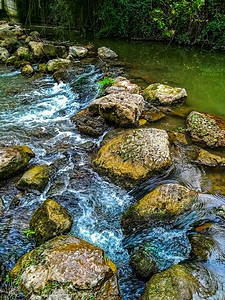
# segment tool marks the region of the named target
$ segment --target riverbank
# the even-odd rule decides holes
[[[179,115],[173,107],[155,107],[154,112],[162,109],[167,116],[154,123],[150,123],[147,114],[142,112],[143,108],[140,104],[150,97],[141,98],[145,93],[126,78],[117,77],[123,74],[123,62],[117,60],[104,62],[104,58],[97,60],[75,58],[75,68],[63,65],[67,75],[64,82],[54,83],[52,75],[47,73],[32,83],[25,77],[21,77],[20,70],[12,72],[5,67],[1,79],[7,85],[22,81],[24,86],[22,91],[17,89],[12,98],[10,121],[7,117],[8,112],[2,104],[1,121],[3,125],[2,146],[11,146],[18,143],[28,145],[34,152],[36,157],[32,159],[29,169],[39,165],[49,165],[55,170],[44,189],[38,192],[28,190],[19,195],[17,182],[20,176],[3,183],[1,192],[5,206],[3,213],[3,229],[4,237],[2,251],[6,247],[10,250],[2,268],[8,269],[15,264],[19,256],[35,248],[32,234],[24,235],[21,229],[30,233],[35,230],[28,225],[35,211],[47,198],[52,198],[62,206],[68,209],[74,222],[71,234],[79,237],[105,250],[98,255],[106,259],[107,255],[115,263],[119,271],[118,277],[123,299],[135,299],[141,296],[144,284],[133,275],[128,263],[130,257],[134,257],[135,251],[147,243],[148,255],[152,262],[152,253],[157,262],[157,272],[183,261],[190,261],[180,267],[169,269],[175,280],[182,275],[184,279],[197,269],[203,281],[201,293],[206,299],[222,297],[223,275],[217,273],[218,263],[214,261],[215,256],[221,260],[223,254],[223,222],[222,209],[216,210],[223,205],[223,193],[219,198],[215,191],[208,192],[212,185],[207,177],[207,168],[202,173],[195,161],[202,161],[202,156],[189,139],[187,145],[184,137],[185,127],[179,128],[183,133],[179,135],[177,124],[184,124],[187,114]],[[94,171],[91,162],[98,166],[98,159],[102,161],[103,148],[108,147],[114,158],[119,157],[124,164],[134,161],[127,151],[132,143],[123,144],[126,139],[134,141],[134,150],[138,145],[138,159],[142,161],[146,146],[138,141],[140,137],[155,135],[152,139],[144,141],[149,143],[147,149],[154,149],[154,144],[158,147],[158,137],[163,142],[166,161],[162,174],[153,174],[128,194],[105,178],[104,180]],[[155,191],[155,197],[159,197],[155,188],[170,183],[178,183],[197,191],[199,195],[198,201],[187,203],[192,206],[183,212],[182,202],[178,216],[167,222],[159,222],[155,229],[148,230],[152,222],[145,214],[147,229],[142,227],[127,236],[121,230],[120,219],[124,225],[127,218],[134,214],[132,226],[138,224],[135,210],[129,209],[131,213],[124,214],[132,203],[140,203],[150,193]],[[90,120],[100,117],[111,122],[107,130],[112,129],[115,122],[132,128],[118,133],[108,133],[103,140],[80,134],[77,127],[70,121],[86,107],[94,109],[94,116],[90,116]],[[113,86],[107,88],[122,89],[126,93],[133,89],[138,101],[134,100],[134,110],[137,114],[126,116],[127,107],[119,102],[112,103],[114,119],[103,111],[108,108],[98,99],[98,103],[91,103],[99,95],[98,82],[103,80]],[[50,277],[51,286],[47,283],[40,292],[38,287],[34,293],[44,293],[44,297],[65,287]],[[22,279],[14,278],[14,285],[24,285],[23,291],[27,292],[27,277],[23,274]],[[199,237],[206,238],[203,256],[198,256]],[[216,292],[204,295],[209,273],[212,278],[209,289]],[[3,86],[4,103],[10,103],[10,92]],[[171,125],[178,130],[169,130],[170,115],[176,116],[178,122]],[[47,243],[46,247],[35,251],[40,256],[46,250],[44,257],[49,256]],[[198,112],[193,119],[189,129],[196,128]],[[147,292],[152,290],[151,286],[157,278],[153,277],[146,287]],[[37,259],[31,263],[27,262],[25,269],[33,265],[39,267]],[[187,295],[196,283],[189,282]],[[11,194],[7,197],[4,192],[10,188]],[[137,270],[134,258],[131,267]],[[175,131],[174,136],[169,137],[169,131]],[[14,244],[15,236],[21,243]],[[215,283],[219,286],[218,290],[212,288]],[[213,268],[209,271],[207,267],[208,263]],[[166,203],[162,203],[162,209],[165,210]],[[192,235],[195,242],[188,240]],[[83,297],[91,297],[89,292]],[[24,218],[20,221],[22,210]],[[171,190],[177,189],[176,184]],[[37,65],[32,63],[35,70]],[[223,261],[219,266],[223,268]],[[112,271],[116,269],[111,265]],[[182,99],[186,97],[183,93]]]

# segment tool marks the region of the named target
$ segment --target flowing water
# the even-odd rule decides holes
[[[141,298],[145,283],[136,278],[129,266],[129,255],[143,243],[149,242],[152,250],[159,263],[159,269],[163,270],[180,262],[188,262],[192,269],[205,288],[193,297],[197,299],[225,299],[225,231],[223,219],[214,213],[214,208],[225,204],[224,189],[225,174],[221,171],[206,171],[190,163],[183,155],[175,157],[175,167],[162,176],[148,180],[129,192],[100,177],[91,167],[91,154],[85,150],[87,140],[99,145],[100,140],[89,138],[78,133],[69,118],[85,106],[98,95],[97,82],[102,78],[103,72],[96,64],[84,63],[79,65],[82,70],[81,74],[73,73],[70,82],[57,84],[50,75],[33,82],[21,76],[19,72],[0,65],[0,106],[1,146],[25,144],[35,152],[36,156],[32,161],[32,165],[54,163],[57,170],[43,193],[27,193],[20,197],[16,206],[14,197],[20,192],[14,187],[18,177],[0,184],[0,193],[5,203],[6,209],[0,220],[1,243],[0,248],[1,274],[7,274],[19,257],[34,248],[34,242],[22,232],[29,229],[29,222],[34,212],[46,198],[52,198],[69,210],[73,217],[74,222],[71,234],[80,237],[105,250],[107,255],[117,265],[120,288],[124,300]],[[135,42],[137,43],[103,40],[105,41],[95,41],[96,45],[103,44],[117,51],[123,64],[126,72],[144,87],[151,82],[158,81],[187,88],[189,96],[186,104],[176,110],[181,114],[186,114],[193,109],[225,116],[225,105],[223,101],[225,86],[224,58],[223,54],[160,44]],[[148,230],[134,233],[127,238],[123,234],[120,225],[122,213],[132,204],[161,184],[170,182],[183,184],[200,192],[199,201],[187,212],[165,225],[160,224]],[[194,261],[190,259],[191,248],[188,237],[189,234],[196,233],[195,228],[206,223],[212,224],[206,233],[214,242],[215,246],[207,262]],[[174,130],[179,126],[184,126],[184,118],[172,115],[161,122],[156,122],[153,126]],[[2,286],[6,285],[3,276]],[[92,41],[86,38],[83,42]]]

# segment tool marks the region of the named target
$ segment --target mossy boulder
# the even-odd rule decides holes
[[[71,230],[73,221],[71,216],[66,209],[53,200],[47,198],[43,203],[35,212],[30,222],[30,229],[35,232],[34,236],[37,246],[41,245],[48,240],[60,235],[68,233]]]
[[[88,53],[88,49],[82,46],[73,46],[69,47],[69,55],[71,55],[75,57],[81,58],[85,57]]]
[[[225,157],[219,156],[220,155],[215,155],[209,152],[202,149],[199,150],[198,156],[196,160],[196,163],[207,167],[225,167]]]
[[[10,56],[9,52],[6,48],[2,47],[0,47],[0,63],[5,63],[9,57]]]
[[[34,73],[35,72],[33,68],[30,64],[26,64],[28,65],[23,66],[21,70],[21,74],[24,76],[31,77]]]
[[[33,53],[35,57],[40,58],[46,57],[47,58],[53,58],[58,56],[62,56],[66,51],[66,50],[65,46],[56,46],[52,44],[49,44],[41,42],[30,41],[29,44],[29,46]]]
[[[150,279],[146,285],[142,298],[144,300],[190,300],[192,299],[198,284],[198,280],[190,273],[188,271],[185,266],[181,265],[174,265],[174,266],[160,273],[156,274]]]
[[[15,53],[16,56],[21,59],[23,58],[28,59],[28,57],[32,58],[32,54],[31,56],[29,49],[25,47],[19,47]]]
[[[136,227],[147,227],[155,220],[169,219],[174,216],[182,213],[190,207],[197,199],[198,193],[185,187],[178,184],[166,184],[158,187],[148,194],[143,198],[133,205],[132,204],[124,214],[122,218],[122,227],[126,233],[130,232]]]
[[[123,130],[110,139],[102,146],[93,162],[94,167],[100,172],[108,175],[119,183],[129,187],[133,186],[144,179],[153,176],[157,173],[161,173],[167,169],[172,163],[170,152],[170,147],[168,137],[166,131],[154,128],[142,128],[138,129]]]
[[[120,293],[117,278],[117,271],[116,267],[105,254],[103,250],[79,238],[72,236],[59,236],[49,241],[37,248],[21,257],[12,270],[10,276],[13,283],[18,282],[18,288],[21,289],[25,296],[29,295],[33,299],[66,299],[70,300],[74,299],[81,300],[85,299],[106,300],[122,300]]]
[[[156,104],[161,105],[165,105],[167,106],[176,104],[182,102],[186,99],[187,95],[186,90],[183,88],[173,87],[163,84],[157,83],[156,83],[149,85],[144,91],[144,97],[146,101]]]
[[[75,124],[78,130],[82,133],[95,138],[101,136],[108,128],[108,124],[107,126],[105,119],[98,115],[97,116],[91,113],[90,112],[88,108],[85,108],[85,109],[71,117],[71,121]]]
[[[190,234],[188,237],[192,248],[191,253],[194,257],[201,260],[206,261],[210,258],[211,254],[215,251],[216,244],[212,237],[201,234]]]
[[[35,166],[35,167],[26,172],[18,182],[17,184],[17,188],[21,190],[37,190],[41,192],[43,191],[47,184],[49,180],[50,176],[51,169],[48,165],[44,164],[44,165]]]
[[[31,158],[35,157],[35,155],[32,150],[28,147],[23,145],[24,146],[13,146],[2,148],[0,150],[0,180],[4,180],[9,178],[24,170],[27,166]]]
[[[100,57],[104,59],[110,59],[117,58],[118,56],[114,51],[104,46],[99,48],[98,49],[97,51],[99,56]]]
[[[144,100],[142,96],[138,94],[131,94],[127,92],[122,92],[120,93],[110,94],[92,101],[89,106],[89,111],[100,115],[108,121],[123,127],[124,126],[126,127],[133,126],[137,123],[142,112],[144,107]]]
[[[214,148],[219,147],[225,147],[225,119],[219,116],[192,111],[188,116],[186,121],[187,129],[193,141],[199,142],[205,144],[206,146]]]
[[[47,64],[47,68],[48,72],[50,72],[55,73],[53,72],[57,71],[62,68],[69,68],[71,65],[71,61],[66,59],[58,58],[57,59],[49,60]]]
[[[148,249],[144,247],[140,247],[132,254],[130,258],[129,263],[133,271],[135,272],[136,276],[142,280],[149,280],[153,274],[157,273],[159,270],[156,259],[152,253]]]
[[[30,62],[28,60],[24,59],[20,60],[16,60],[14,63],[14,67],[17,68],[21,68],[27,65],[30,65]]]
[[[38,67],[38,71],[42,73],[46,73],[47,71],[47,64],[38,64],[37,69]]]
[[[8,66],[9,65],[14,65],[14,64],[18,59],[18,57],[13,55],[14,56],[10,56],[6,61],[6,65]]]

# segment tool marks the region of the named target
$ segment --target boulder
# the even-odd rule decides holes
[[[65,53],[66,49],[64,46],[57,46],[50,44],[46,44],[41,42],[37,42],[31,41],[30,43],[29,41],[29,46],[36,57],[39,58],[45,57],[50,58],[61,56]]]
[[[18,59],[18,57],[13,55],[14,56],[10,56],[6,61],[6,65],[8,66],[9,65],[14,65],[14,64]]]
[[[187,96],[186,90],[183,88],[172,87],[170,86],[158,83],[156,83],[148,86],[144,91],[144,97],[146,101],[156,104],[161,105],[165,105],[167,106],[179,103],[185,100]]]
[[[74,57],[82,58],[86,56],[88,52],[88,49],[84,47],[80,46],[72,46],[70,47],[69,48],[69,55],[72,55]]]
[[[30,65],[30,62],[24,59],[20,60],[16,60],[14,63],[14,67],[17,68],[21,68],[27,65]]]
[[[96,157],[93,161],[94,167],[100,172],[106,173],[119,183],[129,187],[133,186],[140,181],[148,177],[153,176],[157,173],[161,173],[165,170],[172,164],[168,136],[166,131],[154,128],[142,128],[138,129],[133,129],[120,131],[117,135],[108,140],[100,149]]]
[[[98,48],[98,54],[101,58],[106,59],[110,59],[117,58],[118,56],[114,51],[108,48],[103,46],[103,47]]]
[[[142,297],[143,300],[189,300],[193,299],[193,294],[194,294],[198,284],[198,280],[190,273],[188,271],[185,266],[181,265],[174,265],[174,266],[164,271],[154,275],[147,283]]]
[[[34,73],[35,72],[33,68],[30,64],[26,64],[28,65],[24,65],[21,70],[21,74],[24,76],[31,77]]]
[[[131,256],[129,262],[130,265],[134,272],[135,272],[136,276],[142,280],[149,280],[153,274],[158,273],[159,269],[157,265],[156,259],[151,251],[147,251],[144,247],[141,247],[135,251]]]
[[[191,253],[195,258],[205,261],[207,261],[210,257],[213,252],[215,252],[215,248],[216,244],[212,237],[201,234],[190,234],[188,237],[192,248]]]
[[[148,227],[151,222],[155,220],[160,220],[170,218],[174,216],[182,213],[190,207],[197,199],[198,193],[185,187],[178,184],[166,184],[158,187],[148,194],[143,198],[133,205],[132,204],[124,214],[122,218],[122,226],[125,232],[127,233],[131,231],[136,227]]]
[[[47,64],[38,64],[37,69],[38,67],[38,71],[42,73],[46,73],[47,71]]]
[[[75,124],[78,130],[82,133],[95,138],[101,136],[108,128],[108,127],[104,119],[100,116],[93,115],[88,109],[89,108],[85,108],[85,109],[71,117],[71,121]]]
[[[38,41],[40,39],[40,35],[39,32],[35,31],[31,31],[33,32],[30,32],[30,38],[35,41]]]
[[[34,237],[35,241],[38,246],[51,239],[57,236],[68,233],[71,230],[73,221],[71,216],[66,209],[53,200],[47,198],[43,203],[35,212],[30,222],[30,229],[35,232]]]
[[[40,165],[33,168],[26,172],[18,182],[17,184],[17,188],[21,190],[37,190],[41,192],[43,191],[49,181],[51,168],[48,165],[44,164],[45,165]]]
[[[56,58],[58,59],[49,60],[47,64],[47,68],[48,72],[54,72],[62,68],[69,68],[71,65],[71,61],[66,59]]]
[[[127,92],[122,92],[120,93],[110,94],[100,98],[96,99],[90,103],[89,108],[90,112],[97,114],[99,114],[104,118],[110,122],[118,125],[124,127],[131,126],[135,125],[138,121],[140,117],[144,107],[144,100],[142,96],[138,94],[131,94]]]
[[[31,55],[29,49],[25,47],[21,47],[19,48],[18,48],[15,54],[17,57],[22,58],[29,59],[27,58],[31,57]]]
[[[0,150],[0,180],[4,180],[9,178],[24,170],[27,166],[31,158],[35,157],[35,155],[31,149],[29,147],[25,146],[12,146],[8,147],[2,148]]]
[[[190,135],[193,140],[194,141],[202,143],[209,147],[215,148],[218,147],[224,147],[225,145],[225,119],[219,116],[192,111],[188,116],[186,121],[187,129]]]
[[[220,155],[215,155],[209,152],[202,149],[199,152],[198,156],[196,160],[196,163],[204,166],[211,167],[225,167],[225,157],[219,156]]]
[[[10,276],[13,282],[18,282],[18,286],[26,297],[29,293],[29,299],[65,299],[69,300],[76,299],[115,300],[122,300],[120,293],[117,278],[117,271],[116,267],[105,254],[103,250],[79,238],[72,236],[60,236],[51,240],[39,247],[21,257],[12,270]]]
[[[2,63],[6,62],[10,55],[7,49],[3,47],[0,47],[0,64],[2,61]]]
[[[138,94],[140,90],[140,87],[135,84],[132,84],[129,80],[124,77],[119,76],[114,79],[115,83],[111,86],[106,88],[105,91],[108,94],[114,93],[127,92],[134,94]]]

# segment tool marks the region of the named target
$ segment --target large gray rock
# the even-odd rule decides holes
[[[88,52],[87,48],[80,46],[73,46],[69,47],[69,55],[71,55],[75,57],[82,58],[86,56]]]
[[[0,47],[0,64],[2,61],[2,63],[6,62],[10,55],[7,49],[3,47]]]
[[[159,105],[167,105],[165,106],[176,104],[186,99],[187,95],[186,90],[183,88],[172,87],[170,86],[158,83],[156,83],[148,86],[144,91],[144,96],[145,100]]]
[[[193,141],[199,142],[213,148],[220,147],[225,147],[225,119],[219,116],[192,111],[188,116],[186,121],[187,127],[187,129],[190,134]]]
[[[122,218],[122,227],[126,233],[130,232],[136,227],[148,227],[151,222],[155,220],[160,220],[170,218],[174,216],[182,213],[186,210],[196,201],[198,197],[198,193],[185,187],[178,184],[166,184],[158,187],[148,194],[143,198],[133,205],[132,204],[124,214]]]
[[[31,158],[35,156],[33,152],[29,147],[25,146],[12,146],[8,147],[2,148],[0,150],[0,180],[4,180],[11,177],[20,172],[24,170],[27,166]]]
[[[81,300],[85,299],[106,300],[122,300],[118,286],[117,275],[117,271],[116,267],[105,254],[103,250],[85,241],[73,236],[61,236],[51,240],[39,247],[21,257],[11,272],[10,276],[13,282],[17,282],[19,290],[20,288],[26,297],[29,295],[29,299],[49,299],[60,300],[64,299],[71,300],[77,299]]]
[[[112,50],[108,48],[103,46],[103,47],[98,48],[98,54],[101,58],[106,59],[110,59],[118,57],[118,55]]]
[[[62,68],[69,68],[71,65],[72,64],[70,60],[60,58],[56,58],[58,59],[49,60],[47,64],[47,68],[48,72],[53,72],[57,71]]]
[[[138,121],[140,117],[144,107],[144,100],[142,96],[138,94],[131,94],[127,92],[123,92],[119,93],[113,93],[97,99],[91,102],[89,106],[89,111],[100,115],[107,120],[111,122],[120,126],[130,126],[135,125]]]
[[[30,222],[30,226],[31,230],[35,232],[34,236],[37,246],[41,245],[48,240],[60,235],[68,233],[72,227],[73,221],[71,216],[66,209],[53,200],[47,198],[43,203],[35,212]]]
[[[127,92],[134,94],[138,94],[140,90],[140,87],[135,84],[132,84],[128,79],[124,77],[119,76],[114,79],[114,84],[111,86],[106,88],[105,91],[108,94],[114,93]]]
[[[120,131],[106,141],[99,151],[96,158],[93,160],[93,164],[98,171],[106,174],[111,177],[119,183],[129,187],[148,177],[153,176],[157,173],[161,173],[167,169],[172,163],[169,140],[166,131],[154,128],[144,128],[140,129],[133,129]]]

